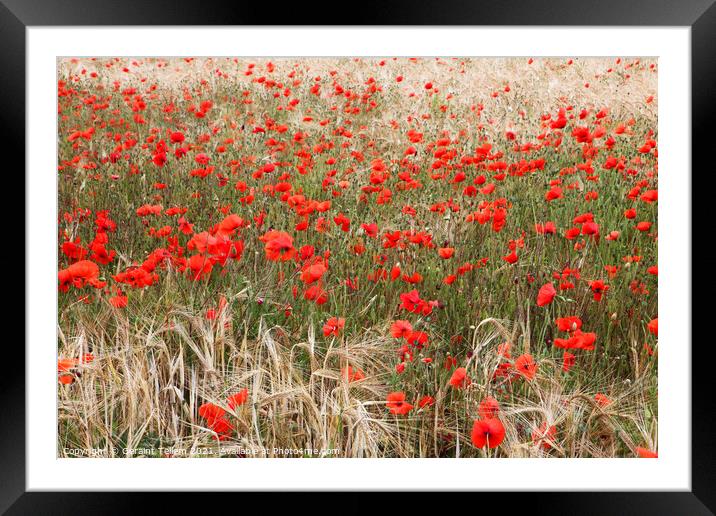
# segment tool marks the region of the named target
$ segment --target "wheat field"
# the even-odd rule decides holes
[[[58,60],[58,457],[552,457],[654,457],[657,452],[658,220],[657,61],[644,58],[95,58]]]

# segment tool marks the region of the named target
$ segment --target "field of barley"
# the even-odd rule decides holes
[[[657,453],[658,233],[657,61],[644,58],[220,58],[65,58],[57,62],[58,314],[58,456],[137,457],[586,457],[655,457]]]

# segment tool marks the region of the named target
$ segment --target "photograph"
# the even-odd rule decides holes
[[[56,56],[56,256],[56,288],[57,310],[56,345],[56,458],[309,458],[637,459],[658,458],[658,327],[659,59],[658,55],[585,57],[297,56]]]
[[[716,0],[484,1],[401,1],[361,5],[338,17],[334,4],[280,10],[275,5],[176,0],[73,0],[0,0],[0,124],[5,129],[7,213],[6,288],[8,329],[23,336],[8,336],[0,384],[0,515],[129,514],[158,501],[166,512],[193,512],[192,503],[218,510],[252,498],[294,508],[302,497],[322,497],[309,507],[361,511],[373,493],[404,512],[420,508],[427,492],[460,508],[460,493],[482,508],[489,502],[534,515],[716,515],[712,345],[697,332],[712,317],[698,295],[710,292],[709,220],[716,81]]]

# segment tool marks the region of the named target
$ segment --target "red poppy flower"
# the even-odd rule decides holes
[[[95,288],[103,288],[107,283],[99,280],[99,268],[97,264],[88,260],[82,260],[71,265],[66,269],[61,270],[57,273],[60,284],[60,289],[65,293],[71,284],[76,288],[82,288],[88,284]]]
[[[391,326],[391,335],[395,338],[407,338],[412,331],[412,325],[408,321],[402,320],[396,320]]]
[[[406,415],[413,409],[413,405],[405,402],[406,397],[404,392],[393,392],[388,395],[386,400],[388,408],[392,414],[401,415]]]
[[[547,283],[541,287],[538,293],[537,300],[537,305],[541,307],[550,304],[554,299],[557,293],[553,283]]]
[[[471,437],[472,442],[475,447],[480,448],[487,446],[491,449],[498,447],[503,442],[505,435],[505,430],[504,426],[500,420],[496,418],[487,418],[474,421]]]
[[[325,337],[332,335],[338,337],[345,324],[345,318],[336,317],[332,317],[324,324],[323,329],[323,333]]]
[[[646,221],[642,221],[642,222],[637,223],[636,228],[638,231],[645,232],[650,230],[651,226],[651,222]]]
[[[128,297],[119,291],[116,295],[110,298],[109,299],[110,304],[116,308],[125,308],[128,304]]]
[[[557,326],[560,331],[571,332],[581,329],[582,325],[582,322],[580,318],[576,316],[568,316],[570,317],[557,318],[556,321]]]
[[[200,280],[207,277],[211,274],[213,267],[213,263],[209,257],[199,254],[195,255],[192,255],[189,260],[188,266],[191,272],[191,278],[196,281]],[[134,280],[130,277],[129,284],[141,285],[144,281],[140,279]],[[113,277],[117,281],[124,281],[120,278],[120,274]]]
[[[418,291],[415,289],[407,293],[400,294],[400,298],[401,302],[400,308],[408,311],[414,313],[418,311],[422,301],[420,298]]]
[[[444,259],[448,259],[452,257],[454,255],[455,249],[450,247],[446,247],[442,248],[439,248],[438,251],[439,256]]]
[[[348,366],[341,369],[341,377],[346,379],[349,382],[357,381],[365,379],[365,375],[363,371],[357,368],[353,368],[351,365]]]
[[[456,388],[463,388],[468,386],[472,383],[470,379],[467,375],[467,372],[465,368],[461,367],[454,370],[449,382],[449,384]]]
[[[641,458],[658,458],[658,453],[647,448],[640,447],[636,447],[637,455]]]
[[[435,400],[432,396],[426,395],[421,398],[418,402],[418,407],[421,409],[434,405],[435,401]]]
[[[307,265],[302,271],[301,275],[301,279],[304,283],[309,284],[313,283],[319,280],[326,273],[328,269],[322,261],[320,261],[315,263]]]
[[[548,427],[546,421],[541,424],[541,427],[533,429],[531,436],[533,444],[539,445],[542,449],[547,450],[552,448],[551,442],[554,442],[556,435],[556,426],[552,425]]]
[[[59,359],[57,368],[58,374],[58,381],[63,384],[67,385],[74,382],[75,376],[72,372],[79,364],[79,360],[74,358],[67,358],[65,359]]]
[[[265,243],[265,250],[267,259],[274,261],[287,261],[292,259],[296,254],[296,250],[293,246],[293,238],[285,232],[279,231],[270,231],[259,239]]]
[[[514,250],[510,254],[502,257],[503,260],[510,264],[514,264],[518,261],[518,257]]]
[[[200,416],[207,420],[216,419],[222,417],[226,412],[225,410],[218,406],[212,403],[208,402],[201,405],[198,411]]]
[[[326,291],[318,285],[314,285],[306,289],[304,293],[304,299],[315,302],[318,306],[325,304],[328,300],[328,292]]]
[[[604,294],[608,291],[610,287],[601,280],[589,281],[589,286],[593,293],[593,297],[595,301],[601,301]]]
[[[545,198],[548,201],[552,201],[563,197],[563,193],[562,189],[558,186],[554,186],[546,193]]]
[[[530,354],[523,354],[516,359],[514,365],[515,368],[521,375],[530,380],[534,379],[537,371],[538,367],[533,358]]]
[[[374,223],[368,224],[365,224],[365,223],[360,226],[365,232],[367,236],[371,238],[375,238],[377,236],[378,228],[377,224]]]
[[[228,397],[227,400],[227,404],[233,411],[239,406],[243,404],[247,401],[248,397],[248,389],[244,388],[239,392]]]
[[[407,342],[412,346],[414,346],[420,349],[427,343],[428,337],[427,333],[418,331],[412,331],[406,338]]]
[[[233,429],[233,425],[226,419],[224,417],[220,417],[215,419],[207,420],[207,424],[211,430],[218,434],[219,440],[225,440],[229,438],[230,434]]]
[[[585,235],[595,236],[599,234],[599,225],[592,221],[588,221],[582,224],[582,234]]]
[[[612,403],[611,402],[611,401],[605,394],[601,393],[597,393],[594,398],[595,400],[600,406],[605,407]]]
[[[567,372],[575,365],[576,359],[575,355],[569,352],[565,351],[563,354],[563,358],[562,371]]]

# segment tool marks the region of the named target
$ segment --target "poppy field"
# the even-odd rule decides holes
[[[57,60],[58,318],[57,336],[58,448],[59,457],[542,457],[657,457],[658,227],[657,60],[645,58],[102,58]]]

